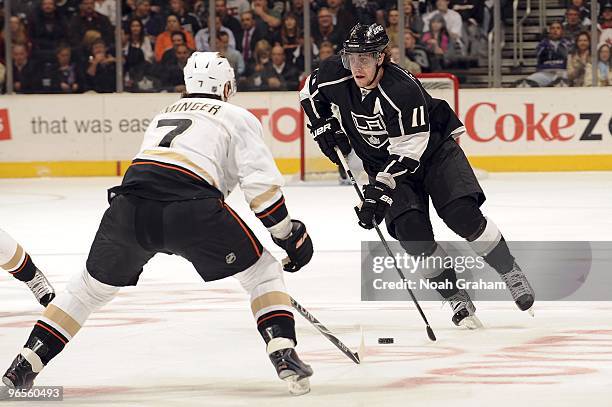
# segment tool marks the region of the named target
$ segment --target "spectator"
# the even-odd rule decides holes
[[[488,58],[488,47],[486,35],[486,31],[484,27],[485,3],[479,0],[452,0],[451,5],[453,10],[459,13],[462,19],[463,30],[461,43],[459,44],[458,51],[465,54],[478,65],[486,65]]]
[[[232,16],[237,19],[240,19],[243,13],[251,9],[249,2],[246,0],[227,0],[227,9],[228,15]]]
[[[178,17],[180,24],[184,30],[194,35],[201,29],[200,23],[198,17],[192,13],[187,12],[184,0],[170,0],[170,13],[175,15]]]
[[[183,69],[186,64],[188,59],[191,54],[191,50],[185,45],[180,45],[175,48],[175,63],[170,65],[163,65],[162,85],[164,89],[173,92],[185,92],[185,87],[184,80]]]
[[[432,54],[432,58],[434,66],[434,70],[438,70],[445,65],[444,62],[444,57],[448,50],[450,39],[445,25],[445,21],[442,15],[436,14],[429,19],[429,24],[428,31],[423,34],[422,41],[428,51]]]
[[[537,72],[526,78],[527,81],[541,87],[554,85],[565,81],[567,77],[566,67],[568,54],[571,47],[571,42],[563,37],[563,28],[561,22],[552,22],[548,28],[548,37],[542,40],[538,45],[536,50],[537,60]]]
[[[400,66],[406,70],[414,74],[418,74],[421,73],[421,67],[415,62],[408,58],[404,58],[404,63],[400,65],[400,50],[398,46],[392,46],[390,49],[392,61]]]
[[[332,15],[333,23],[334,26],[347,27],[348,30],[355,25],[357,21],[352,13],[348,11],[346,6],[344,3],[345,0],[327,0],[327,5],[328,9]]]
[[[89,30],[95,30],[100,33],[105,44],[109,44],[112,43],[113,35],[112,25],[107,17],[95,11],[94,6],[94,0],[81,0],[80,6],[78,14],[74,15],[70,21],[69,26],[71,43],[74,47],[81,43],[85,33]]]
[[[33,64],[29,60],[26,46],[22,44],[16,44],[12,46],[13,70],[13,88],[16,93],[31,93],[33,85],[32,81],[36,74],[36,70]]]
[[[319,62],[323,61],[330,57],[334,55],[335,53],[333,46],[334,45],[329,42],[323,42],[321,45],[320,49],[319,47],[319,52],[318,59],[319,57]]]
[[[589,7],[587,7],[584,0],[570,0],[568,6],[573,6],[575,7],[579,10],[580,14],[580,19],[583,25],[588,26],[592,25],[591,24],[591,15]]]
[[[610,45],[604,43],[599,45],[598,50],[598,59],[596,69],[596,78],[598,86],[612,86],[612,68],[610,53],[611,49]],[[589,60],[585,68],[585,79],[584,77],[585,86],[592,86],[593,79],[592,70],[592,65]]]
[[[17,44],[25,46],[29,54],[32,47],[29,37],[27,29],[22,19],[16,16],[12,16],[9,21],[9,25],[11,32],[11,36],[12,44],[15,45]]]
[[[161,59],[165,51],[172,48],[172,33],[179,31],[184,33],[186,40],[187,47],[191,49],[195,49],[195,42],[191,33],[183,29],[181,26],[178,16],[171,14],[166,17],[166,30],[157,36],[155,43],[155,58],[158,63]]]
[[[116,15],[116,0],[95,0],[94,8],[96,12],[100,13],[108,18],[112,25],[117,26]]]
[[[144,27],[144,32],[146,36],[148,36],[152,44],[155,42],[155,37],[163,31],[164,25],[163,19],[157,14],[152,11],[151,6],[151,0],[136,0],[136,9],[123,20],[128,21],[132,19],[137,18],[141,21]],[[123,27],[127,31],[129,27]]]
[[[565,21],[563,24],[563,28],[565,36],[570,42],[574,42],[576,40],[576,36],[581,32],[589,30],[589,26],[583,25],[581,21],[579,9],[574,6],[570,6],[566,11],[565,15],[566,17]]]
[[[586,32],[582,32],[576,36],[574,47],[568,56],[567,65],[567,74],[569,85],[575,87],[584,86],[585,69],[587,64],[591,59],[590,48],[590,35]]]
[[[73,60],[75,60],[85,69],[89,62],[88,58],[91,54],[91,49],[94,42],[102,38],[102,36],[99,31],[93,30],[89,30],[83,35],[83,39],[77,48],[73,50]]]
[[[81,93],[84,89],[84,78],[82,72],[76,63],[71,60],[71,49],[69,45],[65,44],[60,44],[57,49],[56,56],[57,62],[51,77],[51,91],[57,93]]]
[[[461,39],[463,26],[462,19],[459,13],[448,8],[449,4],[449,0],[436,0],[436,10],[433,11],[424,15],[423,21],[426,32],[428,29],[430,20],[436,15],[439,15],[443,17],[445,21],[445,25],[451,39],[456,41]]]
[[[265,85],[263,81],[263,72],[266,65],[270,63],[271,47],[267,40],[261,39],[263,40],[258,41],[253,51],[253,58],[251,62],[247,64],[245,74],[247,77],[245,81],[242,81],[242,86],[249,90],[263,90]]]
[[[113,93],[116,89],[115,58],[109,54],[106,44],[103,39],[97,39],[92,45],[91,50],[91,54],[89,58],[89,63],[86,72],[86,86],[88,90],[92,90],[98,93]]]
[[[238,38],[236,38],[237,42],[237,48],[241,53],[245,64],[248,64],[253,58],[254,49],[256,44],[265,37],[265,33],[255,24],[254,15],[252,11],[246,11],[241,14],[241,30]]]
[[[215,0],[215,14],[221,18],[221,25],[228,28],[232,31],[234,38],[236,38],[241,30],[240,22],[238,16],[234,17],[228,13],[226,0]]]
[[[251,11],[252,10],[256,24],[260,26],[262,30],[266,33],[266,36],[271,33],[277,28],[281,25],[281,16],[279,12],[273,9],[268,8],[266,0],[252,0],[251,7],[252,5]]]
[[[391,9],[388,13],[388,23],[386,27],[386,31],[390,42],[390,46],[398,46],[399,42],[399,11],[396,9]]]
[[[132,55],[136,49],[140,50],[143,54],[143,59],[150,63],[154,62],[155,56],[151,42],[148,36],[145,35],[144,26],[141,20],[137,18],[133,18],[128,23],[129,30],[124,39],[123,54],[129,61],[131,53]]]
[[[352,8],[353,14],[358,22],[369,25],[376,21],[377,14],[377,9],[379,9],[379,5],[376,1],[366,0],[352,0]],[[348,31],[351,27],[345,27]],[[380,13],[379,17],[382,17],[382,13]],[[380,25],[384,25],[384,23]]]
[[[303,26],[304,16],[303,12],[304,10],[304,0],[291,0],[291,13],[295,15],[298,23],[298,27],[303,30]],[[310,24],[312,28],[316,22],[316,13],[313,2],[311,2],[310,13]]]
[[[68,29],[66,20],[57,10],[54,0],[42,0],[39,8],[31,16],[29,25],[33,48],[32,49],[34,58],[43,61],[53,61],[55,57],[56,45],[67,40],[67,33]]]
[[[599,45],[605,43],[612,47],[612,2],[607,1],[602,7],[598,28],[600,32]]]
[[[405,28],[409,29],[415,35],[417,39],[420,38],[422,32],[424,27],[423,21],[414,8],[414,4],[412,0],[404,0]]]
[[[78,13],[79,9],[80,0],[55,0],[56,9],[59,13],[64,19],[68,20]]]
[[[478,26],[482,26],[484,19],[485,2],[478,0],[451,0],[451,9],[459,13],[464,23],[469,23]]]
[[[299,44],[300,35],[298,23],[296,16],[290,13],[284,16],[282,22],[280,30],[275,36],[273,42],[274,44],[278,44],[282,46],[285,52],[285,57],[286,61],[293,61],[295,51]]]
[[[242,56],[237,50],[229,48],[229,35],[225,32],[217,32],[217,41],[216,43],[217,49],[228,61],[234,70],[236,77],[240,76],[244,73],[245,69],[245,64],[242,58]]]
[[[291,63],[286,61],[284,50],[279,44],[271,48],[271,63],[265,66],[262,76],[262,79],[264,83],[264,89],[271,90],[298,90],[300,70]]]
[[[204,28],[197,32],[195,37],[196,49],[199,51],[210,51],[209,40],[209,32],[208,28]],[[229,49],[236,49],[236,42],[232,31],[228,27],[222,26],[222,21],[220,16],[215,16],[215,33],[224,32],[228,35],[229,41]]]
[[[406,58],[416,63],[420,66],[421,72],[431,72],[431,63],[427,52],[424,47],[417,43],[417,36],[412,32],[407,29],[404,36],[404,40],[405,52]]]
[[[171,65],[177,63],[176,56],[176,48],[181,45],[186,45],[186,38],[185,33],[180,31],[175,31],[177,32],[172,33],[171,37],[172,41],[172,48],[165,51],[160,62],[162,66],[165,65]]]
[[[38,4],[38,0],[20,0],[18,1],[12,1],[11,12],[12,10],[12,15],[18,16],[21,18],[32,14],[36,8]],[[0,8],[3,8],[4,4],[4,0],[0,0]]]
[[[342,47],[342,43],[345,37],[343,30],[339,27],[333,25],[333,19],[331,13],[327,7],[322,7],[319,11],[317,16],[318,20],[316,27],[313,30],[313,38],[316,45],[319,46],[324,41],[329,41],[334,45],[334,49],[336,50]]]

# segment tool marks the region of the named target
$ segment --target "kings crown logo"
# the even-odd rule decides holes
[[[372,116],[359,115],[351,112],[351,115],[356,128],[366,142],[371,146],[375,148],[379,148],[387,143],[388,139],[388,135],[382,115],[379,112]]]

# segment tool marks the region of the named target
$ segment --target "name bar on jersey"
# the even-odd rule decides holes
[[[171,113],[189,111],[204,111],[213,115],[217,114],[222,106],[217,104],[206,103],[200,102],[177,102],[163,110],[162,113]]]

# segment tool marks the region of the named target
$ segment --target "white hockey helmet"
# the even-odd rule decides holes
[[[226,58],[221,56],[218,52],[194,52],[189,58],[184,68],[184,79],[187,93],[192,94],[210,94],[219,96],[223,100],[227,100],[236,93],[236,84],[234,71]],[[224,91],[225,85],[229,82],[230,86],[230,90],[226,99],[224,96]]]

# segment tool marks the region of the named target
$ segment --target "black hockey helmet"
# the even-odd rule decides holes
[[[370,26],[358,23],[351,30],[347,39],[344,41],[343,48],[343,53],[361,53],[382,52],[389,43],[389,39],[383,26],[376,23],[369,25]]]

